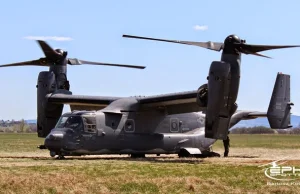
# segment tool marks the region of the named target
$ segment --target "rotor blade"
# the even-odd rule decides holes
[[[44,41],[40,40],[37,40],[37,41],[44,53],[46,57],[50,59],[54,59],[54,60],[59,58],[60,55],[53,49]]]
[[[263,55],[259,53],[246,53],[244,54],[249,54],[258,56],[272,59],[272,58],[265,55]]]
[[[269,50],[278,49],[289,48],[300,47],[300,45],[259,45],[243,44],[237,44],[237,47],[239,47],[250,52],[255,53]]]
[[[95,65],[112,66],[122,67],[133,68],[143,69],[146,67],[144,66],[139,66],[131,65],[117,64],[105,63],[97,62],[93,62],[89,61],[81,60],[74,58],[69,58],[68,60],[68,64],[73,65],[79,65],[86,64]]]
[[[210,42],[198,42],[184,41],[174,40],[160,39],[144,37],[128,35],[123,35],[123,37],[128,38],[142,39],[149,40],[159,41],[166,42],[176,43],[181,44],[197,46],[208,49],[212,50],[219,51],[222,49],[223,45],[223,43],[214,42],[208,41]]]
[[[251,52],[247,50],[243,50],[245,49],[240,48],[240,52],[244,53],[245,54],[255,55],[258,56],[268,58],[269,58],[271,59],[272,58],[265,55],[259,54],[261,53]]]
[[[47,66],[47,65],[42,63],[41,60],[33,60],[31,61],[27,61],[15,63],[0,65],[0,67],[6,67],[21,66]]]

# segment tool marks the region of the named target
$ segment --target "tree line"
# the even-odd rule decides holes
[[[261,126],[257,126],[255,127],[239,127],[232,129],[230,133],[233,134],[300,134],[300,128],[299,126],[295,128],[281,129],[272,129],[267,127]]]
[[[15,121],[5,122],[1,122],[0,129],[0,133],[28,133],[35,132],[37,131],[37,127],[35,123],[26,123],[23,119],[20,121]]]

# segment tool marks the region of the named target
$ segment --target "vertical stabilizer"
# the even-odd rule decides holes
[[[290,100],[290,75],[279,73],[278,72],[277,76],[273,91],[268,110],[267,115],[268,120],[271,128],[278,129],[283,129],[292,127],[290,123],[290,115],[291,107],[293,104]]]

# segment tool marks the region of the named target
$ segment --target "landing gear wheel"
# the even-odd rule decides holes
[[[203,151],[202,154],[198,155],[196,155],[197,158],[201,158],[214,157],[220,157],[222,156],[218,153],[210,151]]]
[[[62,155],[57,155],[59,156],[55,159],[62,160],[66,158]]]
[[[178,156],[181,158],[186,157],[192,157],[192,155],[187,151],[185,149],[181,149],[179,153],[178,152]]]
[[[131,158],[145,158],[145,154],[131,154]]]
[[[50,155],[51,157],[55,157],[57,155],[55,151],[50,151]]]
[[[210,152],[208,157],[220,157],[222,156],[218,153],[214,152]]]
[[[185,157],[192,157],[199,158],[214,157],[220,157],[220,154],[217,153],[212,151],[206,150],[208,151],[202,151],[202,153],[200,154],[191,154],[187,151],[185,149],[181,149],[179,153],[178,154],[178,155],[180,158]]]

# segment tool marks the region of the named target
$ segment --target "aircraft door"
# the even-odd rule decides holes
[[[96,120],[95,115],[84,115],[82,116],[83,126],[81,131],[80,140],[81,147],[83,147],[86,149],[90,149],[90,145],[94,145],[93,144],[96,139],[97,133]]]
[[[172,133],[176,132],[179,132],[179,119],[177,118],[171,118],[170,121],[170,132],[174,132]]]

